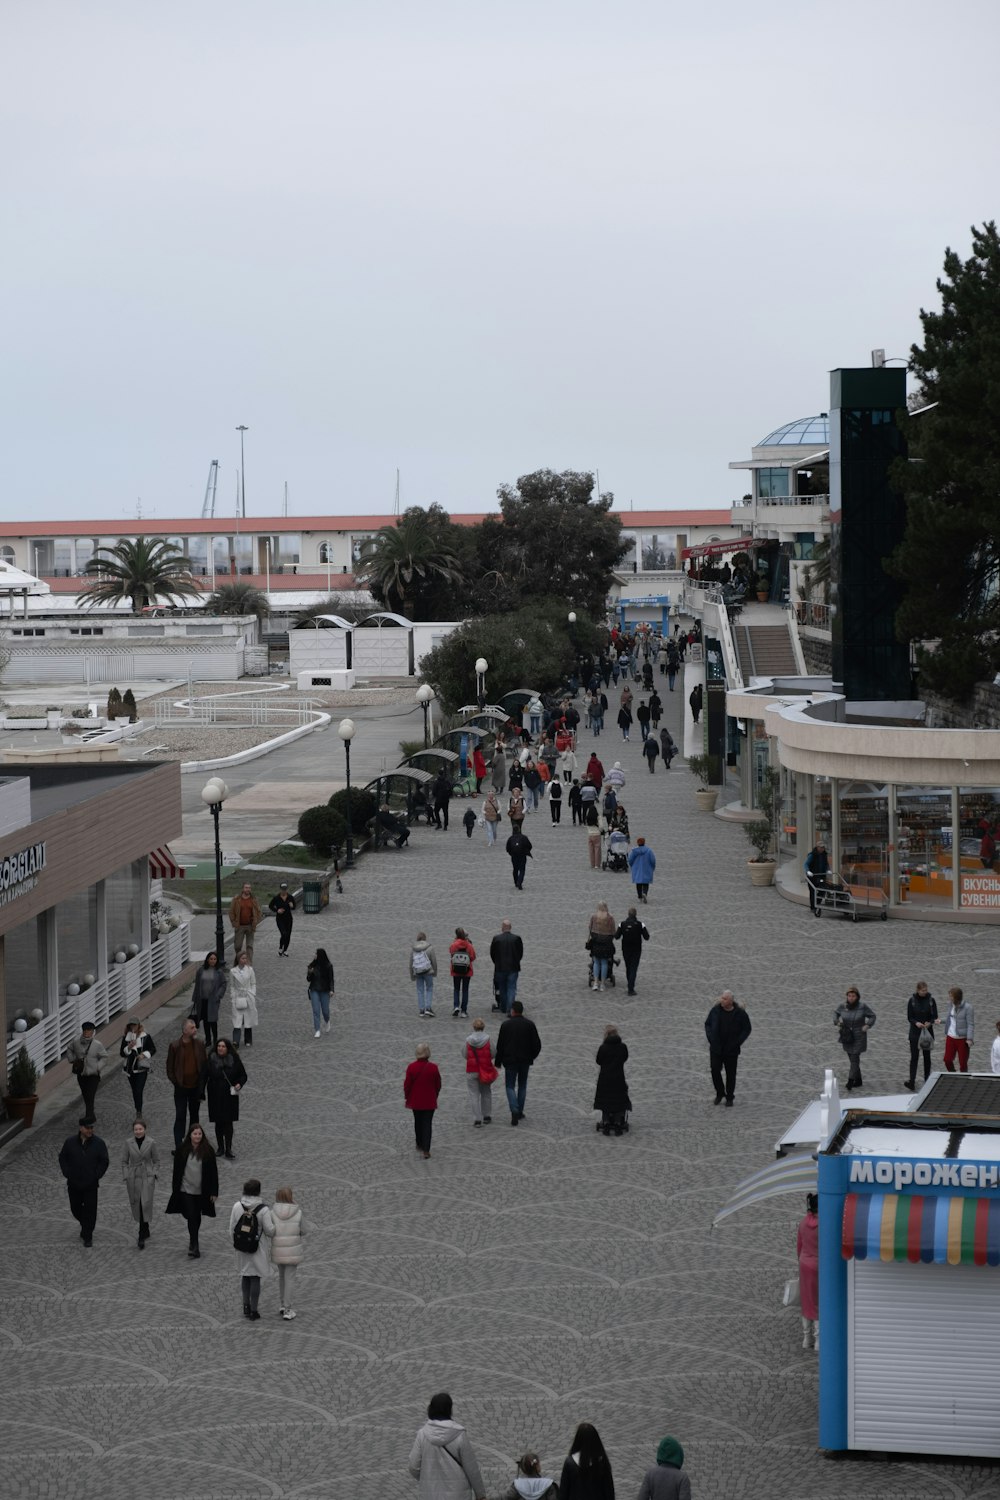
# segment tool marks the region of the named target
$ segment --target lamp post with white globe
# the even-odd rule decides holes
[[[479,657],[474,664],[477,676],[477,700],[480,711],[484,709],[486,704],[485,675],[488,669],[488,663],[485,658]]]
[[[354,869],[350,766],[350,743],[356,732],[356,725],[352,719],[346,718],[339,723],[337,733],[344,743],[346,768],[346,850],[345,869]]]
[[[225,937],[222,902],[222,855],[220,837],[220,813],[222,804],[229,794],[229,788],[221,777],[213,777],[206,784],[201,793],[202,800],[207,804],[213,818],[214,830],[216,891],[216,951],[218,963],[221,967],[225,961]]]
[[[428,683],[422,683],[416,692],[416,699],[421,706],[423,713],[424,749],[429,748],[429,705],[434,696],[434,690]]]

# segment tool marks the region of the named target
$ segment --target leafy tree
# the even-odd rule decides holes
[[[944,255],[944,275],[937,282],[942,311],[920,313],[925,342],[911,348],[910,368],[920,381],[922,414],[902,413],[899,421],[908,443],[910,457],[895,464],[892,481],[907,501],[905,536],[888,567],[907,587],[896,621],[898,638],[936,644],[918,647],[918,661],[925,680],[957,701],[968,696],[977,680],[993,677],[1000,666],[1000,239],[995,221],[972,229],[973,254],[964,263],[951,248]]]
[[[138,719],[138,713],[136,700],[133,692],[130,687],[125,692],[121,700],[121,716],[127,718],[130,723],[135,723]]]
[[[311,849],[324,858],[329,858],[333,850],[344,846],[346,839],[346,822],[339,812],[324,804],[305,809],[299,817],[297,828],[299,838]]]
[[[476,700],[475,661],[482,655],[489,663],[485,689],[490,702],[497,703],[506,693],[525,686],[542,692],[563,686],[572,670],[578,649],[593,649],[601,633],[586,620],[578,620],[571,639],[565,602],[542,597],[544,602],[505,614],[474,620],[462,626],[420,661],[420,675],[434,686],[446,710],[452,712]]]
[[[93,581],[81,587],[79,598],[84,607],[118,603],[128,598],[135,615],[155,604],[158,598],[174,599],[200,598],[203,592],[189,570],[187,558],[176,544],[161,540],[140,538],[120,541],[112,548],[99,547],[84,570]]]
[[[113,686],[109,691],[107,702],[107,709],[106,716],[109,721],[113,721],[121,714],[123,707],[123,698],[121,692],[117,687]]]
[[[443,586],[449,599],[459,591],[464,580],[459,559],[451,543],[452,522],[440,506],[432,506],[428,512],[416,506],[407,509],[396,524],[384,527],[364,543],[354,575],[369,587],[373,596],[387,609],[413,619],[435,618]]]
[[[331,795],[327,805],[346,820],[348,800],[350,804],[352,829],[356,834],[374,817],[377,809],[375,794],[363,788],[352,786],[349,799],[346,786]]]
[[[269,616],[269,607],[266,594],[253,585],[242,581],[219,584],[206,600],[205,613],[226,616],[242,616],[255,615],[261,623]]]

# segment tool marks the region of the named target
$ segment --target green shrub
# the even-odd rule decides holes
[[[764,862],[771,859],[772,828],[769,822],[763,819],[759,819],[744,825],[744,831],[749,842],[755,851],[754,862]]]
[[[361,788],[352,787],[350,791],[350,800],[352,831],[356,835],[374,818],[376,810],[376,800],[374,794]],[[332,794],[327,806],[338,813],[346,824],[348,797],[347,788]]]
[[[695,776],[703,788],[708,789],[721,783],[721,758],[716,755],[703,754],[688,757],[688,768]]]
[[[122,716],[128,718],[129,723],[135,723],[138,719],[138,714],[136,701],[132,691],[129,687],[124,694],[122,700]]]
[[[328,859],[333,851],[344,846],[346,839],[346,821],[339,811],[329,806],[321,804],[305,809],[299,818],[297,828],[299,838],[320,856]]]
[[[39,1071],[25,1048],[22,1044],[10,1068],[8,1079],[8,1095],[13,1098],[29,1098],[35,1095]]]

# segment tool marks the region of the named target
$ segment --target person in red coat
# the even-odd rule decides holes
[[[818,1295],[818,1195],[811,1193],[806,1198],[807,1212],[798,1226],[797,1243],[797,1252],[799,1267],[799,1285],[803,1334],[803,1348],[819,1348]]]
[[[480,791],[481,785],[487,773],[487,768],[485,758],[481,749],[477,745],[473,752],[472,759],[473,770],[476,781],[476,794]]]
[[[404,1094],[405,1106],[412,1111],[416,1144],[416,1148],[425,1160],[430,1158],[430,1152],[433,1118],[442,1084],[440,1072],[436,1065],[430,1062],[430,1046],[422,1042],[416,1047],[415,1061],[408,1065],[404,1079]]]

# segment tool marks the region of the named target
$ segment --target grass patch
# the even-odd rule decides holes
[[[280,843],[247,857],[247,863],[277,866],[286,870],[301,869],[315,874],[325,868],[323,860],[308,849],[291,844]],[[240,892],[245,881],[249,880],[263,908],[268,903],[262,898],[276,892],[283,876],[276,871],[246,870],[244,865],[235,870],[223,872],[222,885],[223,906],[227,909],[233,898]],[[216,898],[215,880],[213,875],[207,879],[193,878],[164,882],[164,894],[182,898],[198,911],[214,910]],[[294,877],[288,881],[291,886],[294,882]]]

